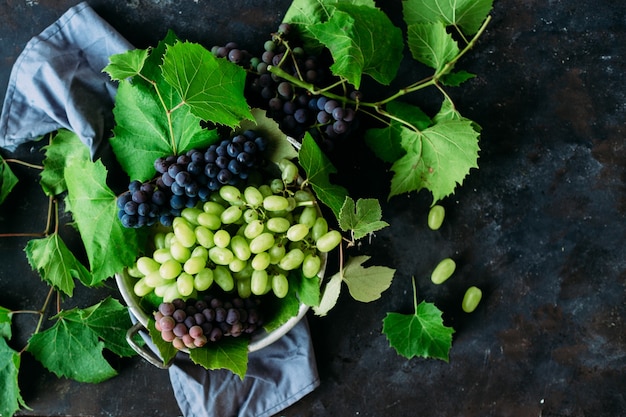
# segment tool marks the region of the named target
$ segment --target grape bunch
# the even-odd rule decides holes
[[[298,40],[294,37],[289,24],[281,24],[277,33],[263,43],[264,50],[260,57],[253,56],[245,50],[240,49],[236,43],[230,42],[223,46],[214,46],[211,51],[218,57],[223,57],[247,69],[248,73],[246,96],[253,105],[267,111],[268,116],[275,120],[283,132],[297,139],[301,139],[305,132],[309,132],[327,149],[333,147],[334,141],[346,136],[358,126],[355,107],[347,102],[355,103],[360,97],[360,92],[355,90],[345,92],[341,89],[330,99],[322,95],[315,95],[303,88],[268,71],[268,66],[280,67],[284,71],[302,81],[317,86],[321,89],[338,81],[330,72],[331,60],[324,55],[307,55],[301,46],[293,46]],[[341,101],[340,96],[347,93],[347,98]]]
[[[189,299],[185,300],[178,298],[171,301],[161,303],[153,313],[156,328],[160,333],[163,340],[171,342],[178,350],[199,348],[210,342],[217,342],[223,337],[238,337],[245,334],[251,334],[263,324],[259,306],[260,300],[251,298],[243,299],[238,297],[228,298],[224,296],[210,295],[208,294],[199,299]]]
[[[203,150],[192,149],[185,153],[177,156],[173,155],[157,158],[154,163],[157,177],[147,182],[131,181],[127,190],[118,197],[117,202],[119,218],[125,227],[136,227],[151,226],[158,222],[167,226],[171,225],[174,218],[180,215],[182,209],[195,206],[199,202],[207,202],[211,192],[218,190],[224,184],[234,185],[248,177],[252,171],[257,169],[264,163],[263,154],[267,146],[267,140],[251,129],[214,144]]]
[[[181,210],[181,216],[174,219],[171,230],[157,232],[154,237],[154,252],[140,257],[127,273],[137,279],[134,285],[134,293],[140,297],[153,293],[167,302],[180,298],[193,298],[216,287],[226,293],[237,293],[240,298],[265,295],[271,292],[278,298],[284,298],[289,292],[289,276],[292,271],[298,272],[306,279],[315,278],[322,267],[322,256],[336,247],[342,238],[338,230],[330,230],[324,217],[320,216],[313,193],[297,185],[298,169],[294,163],[285,159],[280,162],[281,178],[274,178],[256,185],[249,183],[241,188],[231,185],[224,185],[209,197],[209,201]]]

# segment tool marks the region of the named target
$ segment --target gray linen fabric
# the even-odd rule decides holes
[[[53,24],[29,42],[13,67],[0,118],[0,147],[12,152],[21,144],[61,128],[74,131],[90,149],[94,159],[99,157],[108,144],[116,86],[102,70],[108,63],[108,56],[134,48],[126,40],[92,10],[88,3],[84,2],[70,9]],[[173,366],[169,368],[169,375],[176,398],[185,417],[265,417],[279,412],[316,388],[320,384],[307,321],[303,320],[286,335],[268,347],[250,354],[247,374],[243,381],[226,370],[209,371],[192,363],[187,356],[179,354]]]

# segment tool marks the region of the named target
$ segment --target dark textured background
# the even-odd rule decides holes
[[[358,416],[469,416],[613,417],[626,415],[626,258],[623,246],[625,230],[626,3],[607,0],[509,0],[495,2],[492,23],[475,49],[459,65],[478,76],[453,92],[459,110],[482,126],[480,170],[474,170],[454,196],[442,202],[449,215],[438,233],[426,229],[426,211],[431,201],[426,194],[395,197],[383,205],[384,217],[391,225],[359,249],[362,254],[372,255],[376,262],[398,269],[392,286],[378,301],[365,305],[346,299],[324,319],[309,316],[322,386],[280,415],[289,417]],[[255,52],[280,21],[290,1],[223,1],[93,0],[90,5],[138,48],[155,44],[170,28],[182,37],[209,46],[235,40]],[[26,402],[34,409],[22,415],[73,416],[179,416],[166,373],[138,359],[120,362],[120,376],[99,385],[80,384],[48,375],[25,357],[24,369],[33,370],[21,379]],[[381,334],[382,320],[387,311],[410,312],[412,307],[411,277],[416,277],[419,298],[438,304],[447,323],[456,329],[449,362],[399,357]],[[0,1],[0,96],[4,96],[11,66],[27,42],[77,2],[69,0]],[[12,308],[39,307],[46,291],[27,264],[22,251],[26,238],[0,239],[0,304]],[[43,230],[45,214],[40,209],[45,200],[25,195],[37,180],[28,169],[15,168],[24,181],[0,212],[0,233]],[[357,192],[385,199],[386,177],[368,153],[357,150],[345,154],[345,165],[354,168],[350,181]],[[458,261],[457,273],[443,286],[433,286],[427,278],[438,260],[449,255]],[[463,314],[458,305],[467,286],[476,285],[484,290],[483,302],[472,315]],[[380,2],[399,23],[400,1]],[[37,155],[27,144],[18,151],[20,157],[37,161]],[[404,66],[401,75],[410,79],[412,69]],[[26,325],[29,318],[17,318]]]

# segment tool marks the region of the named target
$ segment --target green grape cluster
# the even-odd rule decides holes
[[[329,229],[327,222],[320,214],[314,195],[309,190],[297,187],[298,169],[290,160],[280,161],[281,178],[275,178],[263,184],[240,187],[225,185],[212,194],[209,201],[182,210],[181,216],[174,219],[171,230],[155,233],[153,254],[139,257],[128,273],[137,278],[134,288],[135,295],[143,297],[153,292],[164,301],[193,298],[215,286],[227,293],[236,292],[241,298],[272,293],[279,298],[285,298],[289,289],[288,275],[294,271],[309,279],[317,277],[322,267],[324,254],[336,248],[342,239],[340,232]]]

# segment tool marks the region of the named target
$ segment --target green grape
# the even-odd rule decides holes
[[[311,232],[311,236],[314,241],[317,241],[321,236],[325,235],[328,231],[328,224],[325,218],[323,217],[317,217],[313,226],[312,227]]]
[[[275,233],[284,233],[290,228],[291,224],[287,218],[281,217],[273,217],[268,219],[266,225],[267,229]]]
[[[272,276],[272,289],[276,297],[280,298],[284,298],[287,294],[289,289],[289,283],[285,274],[279,273]]]
[[[273,195],[272,191],[269,185],[265,184],[258,186],[259,193],[260,192],[263,196],[264,198],[268,196],[269,196]]]
[[[268,252],[262,252],[257,254],[252,258],[252,259],[250,263],[253,269],[256,270],[263,270],[267,269],[270,264],[270,256]]]
[[[168,249],[171,245],[172,240],[175,239],[174,233],[173,232],[169,232],[167,233],[166,233],[164,241],[166,249],[167,247]]]
[[[279,261],[284,257],[286,253],[286,249],[284,245],[280,243],[276,243],[267,251],[270,255],[270,263],[273,264],[278,264]]]
[[[183,270],[183,267],[180,262],[176,261],[175,258],[167,261],[161,265],[158,271],[160,275],[163,279],[167,279],[167,280],[176,278]]]
[[[473,312],[477,307],[481,300],[482,296],[482,291],[478,288],[474,286],[470,286],[466,291],[463,298],[462,303],[462,308],[464,312],[469,313]]]
[[[303,209],[298,219],[298,222],[305,225],[309,228],[311,228],[315,225],[317,218],[318,213],[317,212],[317,208],[312,206],[308,206]]]
[[[265,226],[263,222],[260,220],[256,220],[251,222],[244,228],[244,235],[247,239],[251,240],[255,238],[261,234],[265,230]]]
[[[289,207],[289,203],[288,199],[282,196],[278,195],[271,195],[264,198],[263,203],[263,209],[270,211],[280,211],[285,210]]]
[[[137,267],[136,263],[131,266],[127,268],[127,273],[132,277],[137,278],[141,278],[145,275],[141,273]]]
[[[232,261],[228,264],[229,270],[234,273],[236,273],[240,272],[244,270],[248,264],[249,263],[236,257],[234,257]]]
[[[266,270],[254,270],[251,277],[251,292],[256,295],[263,295],[267,292],[268,284],[268,275]]]
[[[315,196],[308,190],[299,189],[294,193],[294,197],[295,199],[298,203],[305,202],[314,202],[315,200]]]
[[[237,291],[239,297],[244,299],[250,297],[252,293],[251,288],[251,279],[249,278],[247,279],[241,279],[236,281]]]
[[[214,233],[213,240],[216,246],[220,248],[226,248],[230,244],[231,238],[231,237],[228,231],[223,229],[219,229],[221,230],[218,230]]]
[[[237,280],[242,279],[246,279],[251,277],[254,270],[251,266],[249,262],[245,262],[245,267],[241,270],[237,272],[233,272],[232,274],[233,278]]]
[[[431,230],[438,230],[441,226],[444,220],[445,216],[445,210],[443,206],[439,205],[433,205],[429,211],[428,216],[428,225]]]
[[[321,268],[321,258],[316,254],[308,253],[304,258],[302,265],[302,269],[303,275],[307,278],[312,278],[316,276],[319,272]]]
[[[160,274],[158,270],[152,272],[144,277],[145,283],[147,285],[153,288],[166,284],[167,282]]]
[[[297,202],[294,197],[290,196],[288,198],[287,196],[288,205],[286,209],[286,211],[290,212],[294,210],[297,206]]]
[[[216,246],[209,249],[209,259],[213,262],[218,265],[227,265],[234,260],[234,255],[230,249],[226,248],[221,248]]]
[[[170,248],[170,252],[172,255],[173,259],[183,264],[190,256],[191,252],[189,248],[184,246],[177,241],[172,241]]]
[[[164,291],[162,296],[164,302],[171,302],[176,299],[182,298],[182,294],[178,291],[178,287],[176,282],[175,282],[170,285],[165,286]]]
[[[234,280],[229,269],[224,266],[217,265],[213,272],[213,280],[220,288],[226,292],[231,292],[234,288]]]
[[[231,250],[237,258],[243,261],[247,261],[250,257],[251,253],[248,242],[244,236],[236,235],[231,238],[230,245]]]
[[[249,208],[251,209],[246,209],[243,213],[243,219],[246,224],[258,219],[259,217],[257,210],[253,209]]]
[[[270,188],[271,189],[273,194],[277,194],[283,191],[284,189],[284,184],[282,180],[280,179],[272,179],[269,184]]]
[[[244,189],[244,198],[247,204],[252,207],[256,208],[261,206],[264,198],[260,191],[255,187],[249,186]]]
[[[297,166],[291,161],[287,159],[283,158],[278,163],[281,174],[282,179],[285,183],[290,184],[294,182],[298,177],[299,174]]]
[[[194,289],[194,277],[186,272],[182,272],[179,276],[176,281],[178,292],[184,297],[191,295]]]
[[[214,237],[214,233],[208,228],[204,226],[197,226],[194,230],[195,236],[196,234],[197,243],[206,249],[208,249],[215,246]]]
[[[213,271],[208,268],[204,268],[194,276],[194,288],[198,291],[204,291],[208,289],[212,285],[213,281]]]
[[[197,219],[199,215],[204,212],[199,208],[195,207],[187,207],[182,210],[181,215],[184,219],[188,221],[190,225],[196,226],[199,224]]]
[[[156,249],[162,249],[166,247],[165,244],[165,233],[161,232],[157,232],[154,236],[153,242]]]
[[[199,225],[207,228],[210,230],[218,230],[221,226],[222,222],[220,217],[222,213],[218,214],[203,212],[198,215],[197,220]]]
[[[208,249],[203,246],[197,246],[192,250],[191,255],[191,257],[197,257],[201,258],[206,262],[208,259]]]
[[[304,254],[302,250],[298,248],[295,248],[288,251],[283,258],[279,261],[278,266],[282,269],[286,271],[292,270],[298,268],[302,263],[304,259]]]
[[[172,259],[173,259],[172,255],[169,249],[167,248],[161,248],[154,251],[152,256],[154,260],[160,264],[162,264],[166,261]]]
[[[217,202],[213,201],[208,201],[203,204],[203,211],[208,214],[212,214],[217,216],[219,217],[224,210],[225,208],[223,205]]]
[[[251,253],[256,254],[267,251],[273,246],[275,242],[274,235],[269,232],[264,232],[259,235],[250,241],[249,245]]]
[[[146,275],[150,274],[150,273],[158,270],[161,264],[151,258],[146,256],[143,256],[137,259],[136,264],[138,269],[141,274]]]
[[[204,258],[191,256],[188,260],[184,263],[183,268],[184,271],[189,274],[194,275],[198,273],[205,268],[207,260]]]
[[[455,272],[456,264],[454,260],[450,258],[445,258],[439,262],[439,263],[432,272],[431,277],[431,281],[435,284],[440,284],[446,281]]]
[[[163,297],[167,290],[170,285],[172,285],[176,286],[176,282],[174,281],[169,281],[169,283],[159,286],[153,289],[153,293],[158,297]]]
[[[242,207],[233,205],[224,210],[220,217],[223,224],[231,224],[235,223],[241,219],[243,214]]]
[[[237,187],[230,185],[223,185],[219,190],[219,196],[226,201],[232,205],[238,206],[243,204],[244,202],[242,198],[241,191]]]
[[[304,224],[298,223],[293,225],[287,230],[286,235],[289,240],[293,242],[297,242],[302,240],[307,236],[309,232],[309,228]]]
[[[175,217],[173,224],[173,229],[177,240],[184,246],[188,248],[193,247],[196,243],[196,237],[194,233],[194,229],[190,225],[184,218],[180,217]]]
[[[342,239],[341,233],[336,230],[331,230],[317,239],[316,242],[316,246],[319,251],[325,253],[329,252],[338,246]]]
[[[153,291],[153,287],[149,286],[146,282],[145,278],[141,278],[134,284],[133,289],[134,293],[139,297],[143,297],[149,294]]]

